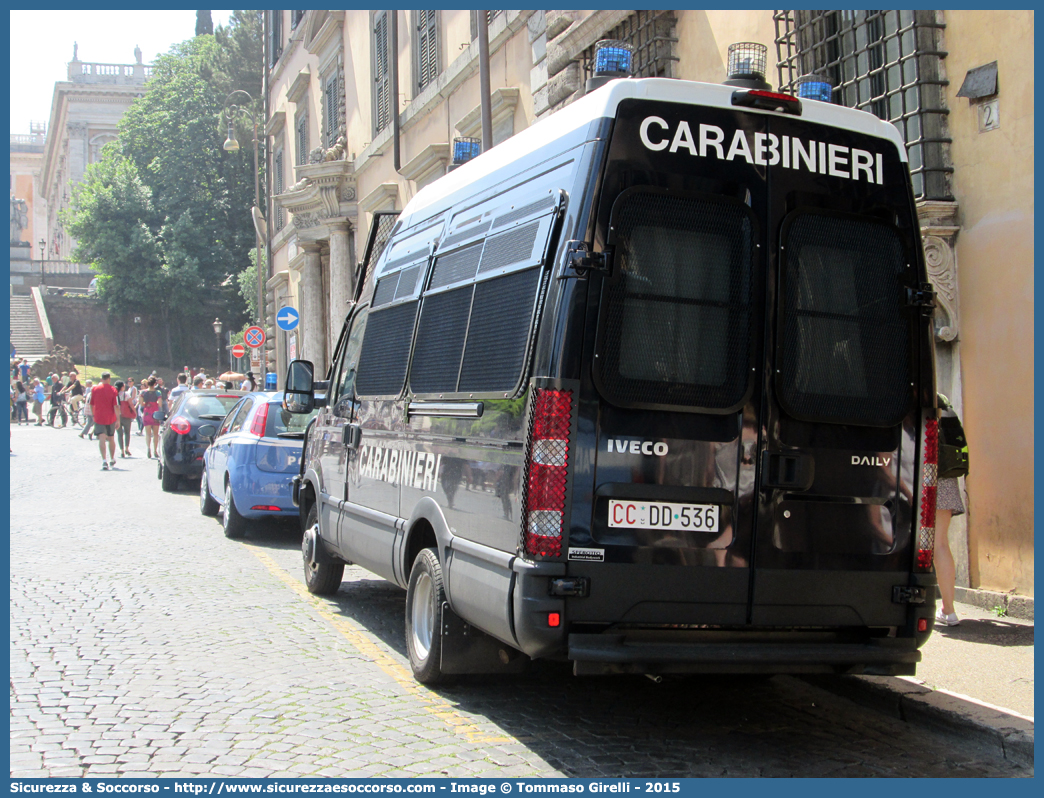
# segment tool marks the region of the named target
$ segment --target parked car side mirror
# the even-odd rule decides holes
[[[162,410],[157,410],[152,414],[155,421],[161,423],[165,421],[168,417],[167,413]]]
[[[217,430],[213,424],[204,424],[198,428],[198,434],[204,437],[212,439],[215,437]]]
[[[314,366],[312,362],[305,360],[293,360],[289,366],[285,382],[283,406],[288,412],[295,414],[305,414],[311,412],[315,405],[314,386]]]

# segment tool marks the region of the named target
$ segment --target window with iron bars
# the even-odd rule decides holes
[[[675,76],[675,64],[679,59],[674,53],[676,19],[672,10],[638,10],[600,38],[625,41],[635,48],[634,77],[665,77],[670,78]],[[581,62],[585,81],[593,75],[595,48],[593,44],[582,53]]]
[[[833,85],[834,103],[863,110],[895,124],[906,142],[914,192],[917,199],[952,200],[946,121],[948,111],[945,106],[941,62],[946,55],[937,45],[943,24],[936,10],[874,10],[806,11],[776,10],[774,14],[779,90],[793,92],[798,79],[807,75],[825,75]]]

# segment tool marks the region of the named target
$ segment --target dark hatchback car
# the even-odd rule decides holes
[[[203,455],[210,443],[210,439],[199,434],[199,427],[206,424],[221,421],[232,407],[243,398],[245,392],[226,390],[193,390],[184,393],[177,397],[160,429],[160,452],[158,475],[164,491],[171,492],[177,490],[181,479],[199,480],[203,469]]]

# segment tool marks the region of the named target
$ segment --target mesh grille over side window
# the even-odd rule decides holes
[[[610,402],[623,406],[666,406],[690,409],[725,410],[739,405],[748,389],[752,354],[751,307],[755,245],[753,223],[746,206],[713,198],[678,197],[641,189],[623,196],[614,210],[616,237],[614,272],[604,310],[601,351],[597,373],[602,391]]]
[[[377,396],[398,395],[403,387],[416,315],[417,301],[412,301],[371,312],[367,323],[356,380],[358,394],[364,396]]]
[[[909,377],[908,320],[903,316],[904,290],[901,279],[905,266],[904,248],[895,228],[880,222],[817,214],[803,214],[795,218],[785,232],[782,257],[782,313],[779,348],[779,401],[788,413],[800,419],[869,426],[890,426],[900,422],[910,403]]]
[[[411,368],[410,383],[411,390],[417,393],[455,392],[472,299],[473,286],[469,285],[464,287],[426,297],[423,304],[415,351]]]

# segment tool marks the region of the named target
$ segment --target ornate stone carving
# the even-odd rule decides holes
[[[934,315],[934,325],[937,341],[952,342],[959,338],[959,297],[956,260],[954,246],[959,231],[957,202],[949,201],[920,201],[917,208],[927,273],[936,293],[936,309]]]
[[[339,200],[343,202],[350,202],[356,200],[356,191],[354,187],[342,186],[339,192]]]
[[[312,149],[309,154],[307,163],[312,164],[323,162],[324,152],[323,148],[320,146]]]
[[[935,329],[937,338],[944,341],[952,341],[956,339],[958,331],[957,280],[954,265],[954,254],[949,242],[940,237],[929,235],[923,238],[923,243],[927,272],[936,292]]]
[[[88,125],[84,122],[71,122],[66,125],[70,138],[82,138],[86,137],[88,130]]]
[[[322,221],[318,213],[304,213],[302,214],[294,214],[293,218],[294,226],[299,229],[306,229],[320,225]]]

